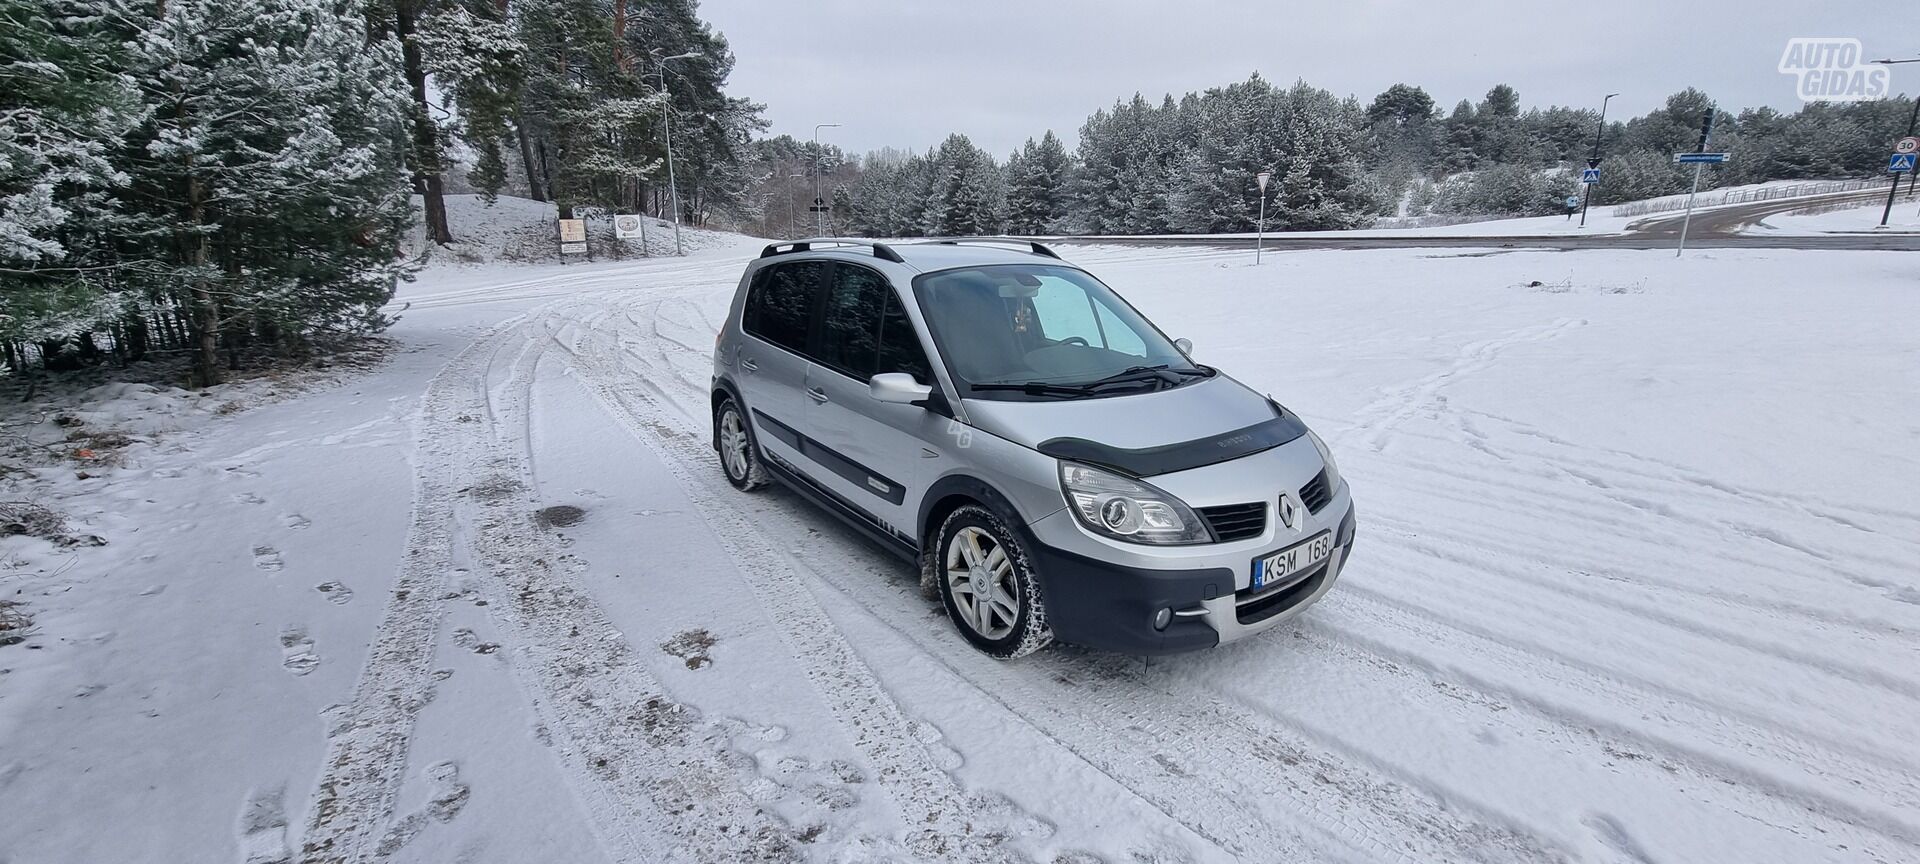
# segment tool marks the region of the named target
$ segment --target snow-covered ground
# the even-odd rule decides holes
[[[1886,210],[1884,194],[1878,202],[1853,205],[1832,209],[1816,208],[1811,212],[1768,216],[1762,222],[1744,227],[1741,233],[1777,236],[1816,236],[1840,233],[1847,234],[1894,232],[1920,232],[1920,207],[1903,190],[1895,201],[1884,229],[1880,225],[1881,216]]]
[[[1251,253],[1063,246],[1211,363],[1278,397],[1329,436],[1361,509],[1360,541],[1341,584],[1297,624],[1219,650],[1147,662],[1062,648],[1004,665],[969,651],[903,565],[792,495],[734,493],[706,445],[707,352],[742,263],[759,244],[743,240],[683,258],[561,266],[434,267],[404,291],[397,350],[381,370],[243,411],[173,411],[172,432],[146,428],[91,480],[57,467],[14,481],[108,544],[65,549],[26,536],[0,539],[0,587],[36,618],[36,634],[0,651],[0,861],[999,861],[1887,862],[1920,860],[1920,409],[1919,258],[1903,253],[1771,251],[1370,251]],[[99,419],[134,424],[138,406],[105,398]],[[152,406],[203,398],[141,392]]]

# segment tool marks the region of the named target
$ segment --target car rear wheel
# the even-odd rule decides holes
[[[930,569],[947,612],[963,636],[979,650],[1002,660],[1023,657],[1050,644],[1054,636],[1047,622],[1043,595],[1030,563],[1014,531],[988,508],[969,504],[956,510],[945,519],[937,535],[937,545],[922,565]]]
[[[735,401],[729,396],[723,400],[715,414],[715,439],[723,470],[731,484],[744,492],[764,484],[764,471],[760,462],[751,429]]]

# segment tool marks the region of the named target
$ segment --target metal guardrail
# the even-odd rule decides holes
[[[1868,189],[1886,185],[1881,181],[1857,180],[1819,181],[1702,194],[1696,201],[1695,207],[1705,207],[1808,197]],[[1617,217],[1633,217],[1681,210],[1685,208],[1687,195],[1677,195],[1613,206],[1611,214]]]

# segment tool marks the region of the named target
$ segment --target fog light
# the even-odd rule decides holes
[[[1163,630],[1169,625],[1173,613],[1170,608],[1162,608],[1156,612],[1153,621],[1154,629],[1158,631]]]

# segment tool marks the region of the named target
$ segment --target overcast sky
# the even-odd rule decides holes
[[[1607,92],[1619,92],[1609,116],[1641,115],[1687,85],[1703,88],[1726,109],[1768,104],[1788,111],[1799,105],[1791,78],[1776,71],[1786,41],[1793,36],[1859,37],[1868,57],[1920,57],[1920,8],[1894,0],[1628,0],[1576,4],[1529,0],[1348,0],[1313,4],[1227,0],[1105,0],[892,0],[883,3],[846,0],[702,0],[701,14],[728,38],[739,60],[729,90],[766,104],[771,133],[810,139],[815,123],[842,122],[821,137],[859,154],[884,146],[925,149],[957,130],[1000,157],[1051,127],[1071,145],[1085,116],[1139,90],[1151,98],[1232,83],[1255,71],[1281,85],[1298,79],[1365,102],[1396,81],[1422,86],[1446,109],[1464,97],[1477,101],[1497,82],[1515,86],[1527,107],[1556,103],[1595,108]],[[1920,90],[1920,63],[1894,69],[1894,90]]]

